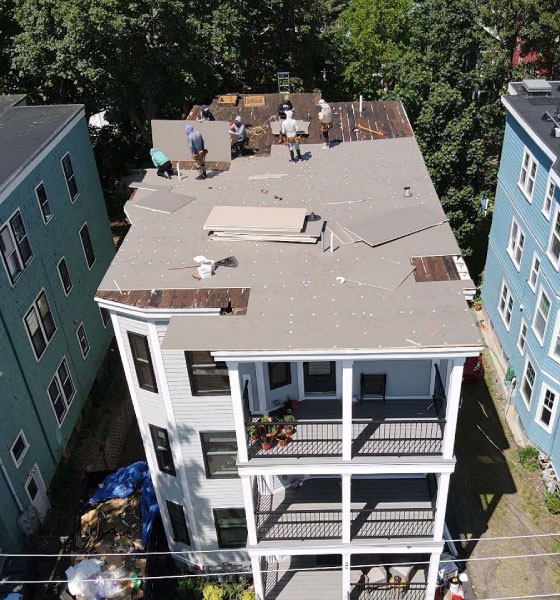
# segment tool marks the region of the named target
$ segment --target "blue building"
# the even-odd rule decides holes
[[[482,294],[485,309],[491,325],[500,341],[505,358],[514,371],[516,379],[513,400],[520,424],[530,440],[551,458],[556,474],[560,476],[560,431],[558,412],[560,401],[560,166],[560,82],[548,82],[541,80],[526,80],[520,83],[512,83],[502,100],[507,112],[507,118]]]
[[[94,293],[114,255],[115,250],[82,105],[48,106],[26,106],[24,96],[0,96],[0,459],[0,548],[9,552],[21,548],[25,538],[45,516],[49,508],[47,489],[70,438],[113,335],[107,313],[101,313],[93,299]]]

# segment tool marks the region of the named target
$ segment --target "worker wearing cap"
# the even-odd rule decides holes
[[[157,170],[157,175],[161,177],[170,178],[174,173],[171,161],[162,151],[155,148],[150,149],[150,155],[153,163]]]
[[[282,121],[281,128],[281,135],[285,137],[287,142],[291,159],[291,162],[296,162],[294,155],[294,151],[297,152],[297,159],[302,161],[302,157],[299,144],[297,140],[297,136],[298,126],[296,121],[293,117],[293,111],[287,109],[285,120]]]
[[[324,142],[323,149],[330,149],[329,136],[329,132],[333,125],[332,122],[332,111],[329,105],[325,100],[321,99],[318,104],[320,111],[318,117],[321,123],[320,129]]]
[[[196,179],[207,179],[205,162],[207,151],[205,148],[204,140],[200,132],[194,129],[192,125],[187,124],[185,128],[185,133],[187,136],[189,148],[199,171],[199,175]]]
[[[279,104],[278,109],[278,115],[281,120],[284,120],[286,117],[286,112],[289,110],[293,111],[293,108],[291,100],[290,102],[289,94],[285,94],[283,98],[283,101]]]
[[[207,105],[203,105],[201,110],[196,119],[198,121],[215,121],[215,117],[214,116]]]
[[[234,120],[234,121],[230,123],[229,131],[231,138],[231,144],[232,148],[236,153],[241,154],[243,150],[243,148],[247,143],[247,132],[245,124],[242,121],[241,116],[237,115]]]

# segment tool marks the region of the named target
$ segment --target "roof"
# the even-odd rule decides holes
[[[234,159],[228,172],[215,172],[205,181],[194,180],[194,173],[183,174],[182,182],[156,177],[154,170],[149,170],[125,209],[132,225],[99,288],[98,298],[113,290],[112,301],[127,304],[133,290],[173,290],[172,296],[194,297],[193,290],[250,288],[246,314],[211,318],[200,315],[173,315],[162,346],[196,350],[317,350],[481,346],[480,337],[464,298],[464,289],[474,287],[472,281],[451,276],[435,260],[431,277],[413,277],[416,257],[455,257],[461,254],[427,171],[414,136],[339,144],[324,152],[319,145],[307,145],[308,159],[298,164],[290,164],[286,147],[273,145],[270,156]],[[327,222],[323,241],[317,244],[213,240],[203,228],[214,206],[273,207],[305,208]],[[238,267],[219,266],[212,277],[197,281],[193,276],[193,257],[201,255],[216,260],[235,255]],[[195,199],[169,214],[164,207],[168,194],[184,195]],[[161,192],[162,212],[143,209],[143,199]],[[392,242],[384,240],[375,223],[389,223],[393,214]],[[353,227],[371,241],[360,242],[353,232]],[[410,186],[411,196],[404,196],[404,186]]]
[[[0,96],[0,191],[8,185],[52,140],[72,119],[83,110],[83,105],[59,105],[41,106],[13,105],[26,97],[21,95],[13,96]]]
[[[558,113],[560,98],[560,81],[549,81],[551,88],[550,94],[531,94],[527,92],[522,82],[514,82],[509,85],[510,94],[503,96],[503,103],[509,110],[513,110],[522,121],[556,158],[560,156],[560,138],[555,137],[553,131],[554,126],[553,122],[543,116],[546,111],[555,117]],[[553,164],[553,169],[560,177],[560,164],[557,158]],[[537,82],[544,82],[544,80],[528,80],[533,85]],[[560,125],[560,117],[558,120]]]

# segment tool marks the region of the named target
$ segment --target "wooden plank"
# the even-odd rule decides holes
[[[245,96],[243,99],[243,106],[247,108],[252,107],[250,108],[259,107],[264,107],[266,104],[265,95],[252,95],[250,96]]]
[[[192,308],[194,304],[198,291],[197,289],[186,289],[184,290],[179,290],[181,293],[177,301],[173,300],[172,303],[172,308]]]
[[[442,257],[445,262],[448,276],[449,280],[460,280],[460,276],[452,256],[444,256]]]
[[[348,103],[346,107],[346,113],[348,121],[349,131],[351,141],[357,141],[357,136],[354,130],[356,126],[353,107],[351,103]]]
[[[163,290],[154,290],[152,294],[150,296],[147,302],[147,307],[150,308],[159,308],[161,299],[162,299],[163,294]]]
[[[177,290],[170,289],[168,290],[163,290],[163,293],[159,303],[160,308],[169,308],[171,305],[172,300],[176,291]]]
[[[427,275],[424,268],[423,262],[421,257],[412,257],[411,260],[412,265],[415,267],[415,280],[418,282],[424,282],[428,281]]]

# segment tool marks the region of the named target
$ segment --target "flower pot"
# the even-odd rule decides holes
[[[259,436],[258,433],[253,433],[252,435],[251,433],[250,439],[253,441],[257,441],[259,440]]]
[[[293,409],[297,409],[299,407],[300,403],[301,402],[295,399],[292,399],[288,401],[289,406]]]
[[[295,431],[295,427],[292,425],[286,425],[285,428],[285,432],[286,436],[292,436]]]
[[[268,438],[265,440],[261,440],[261,447],[263,451],[269,451],[272,447],[273,444],[272,439],[268,439]]]
[[[285,437],[279,437],[278,440],[278,444],[280,447],[284,447],[288,444],[289,438],[284,436]]]

